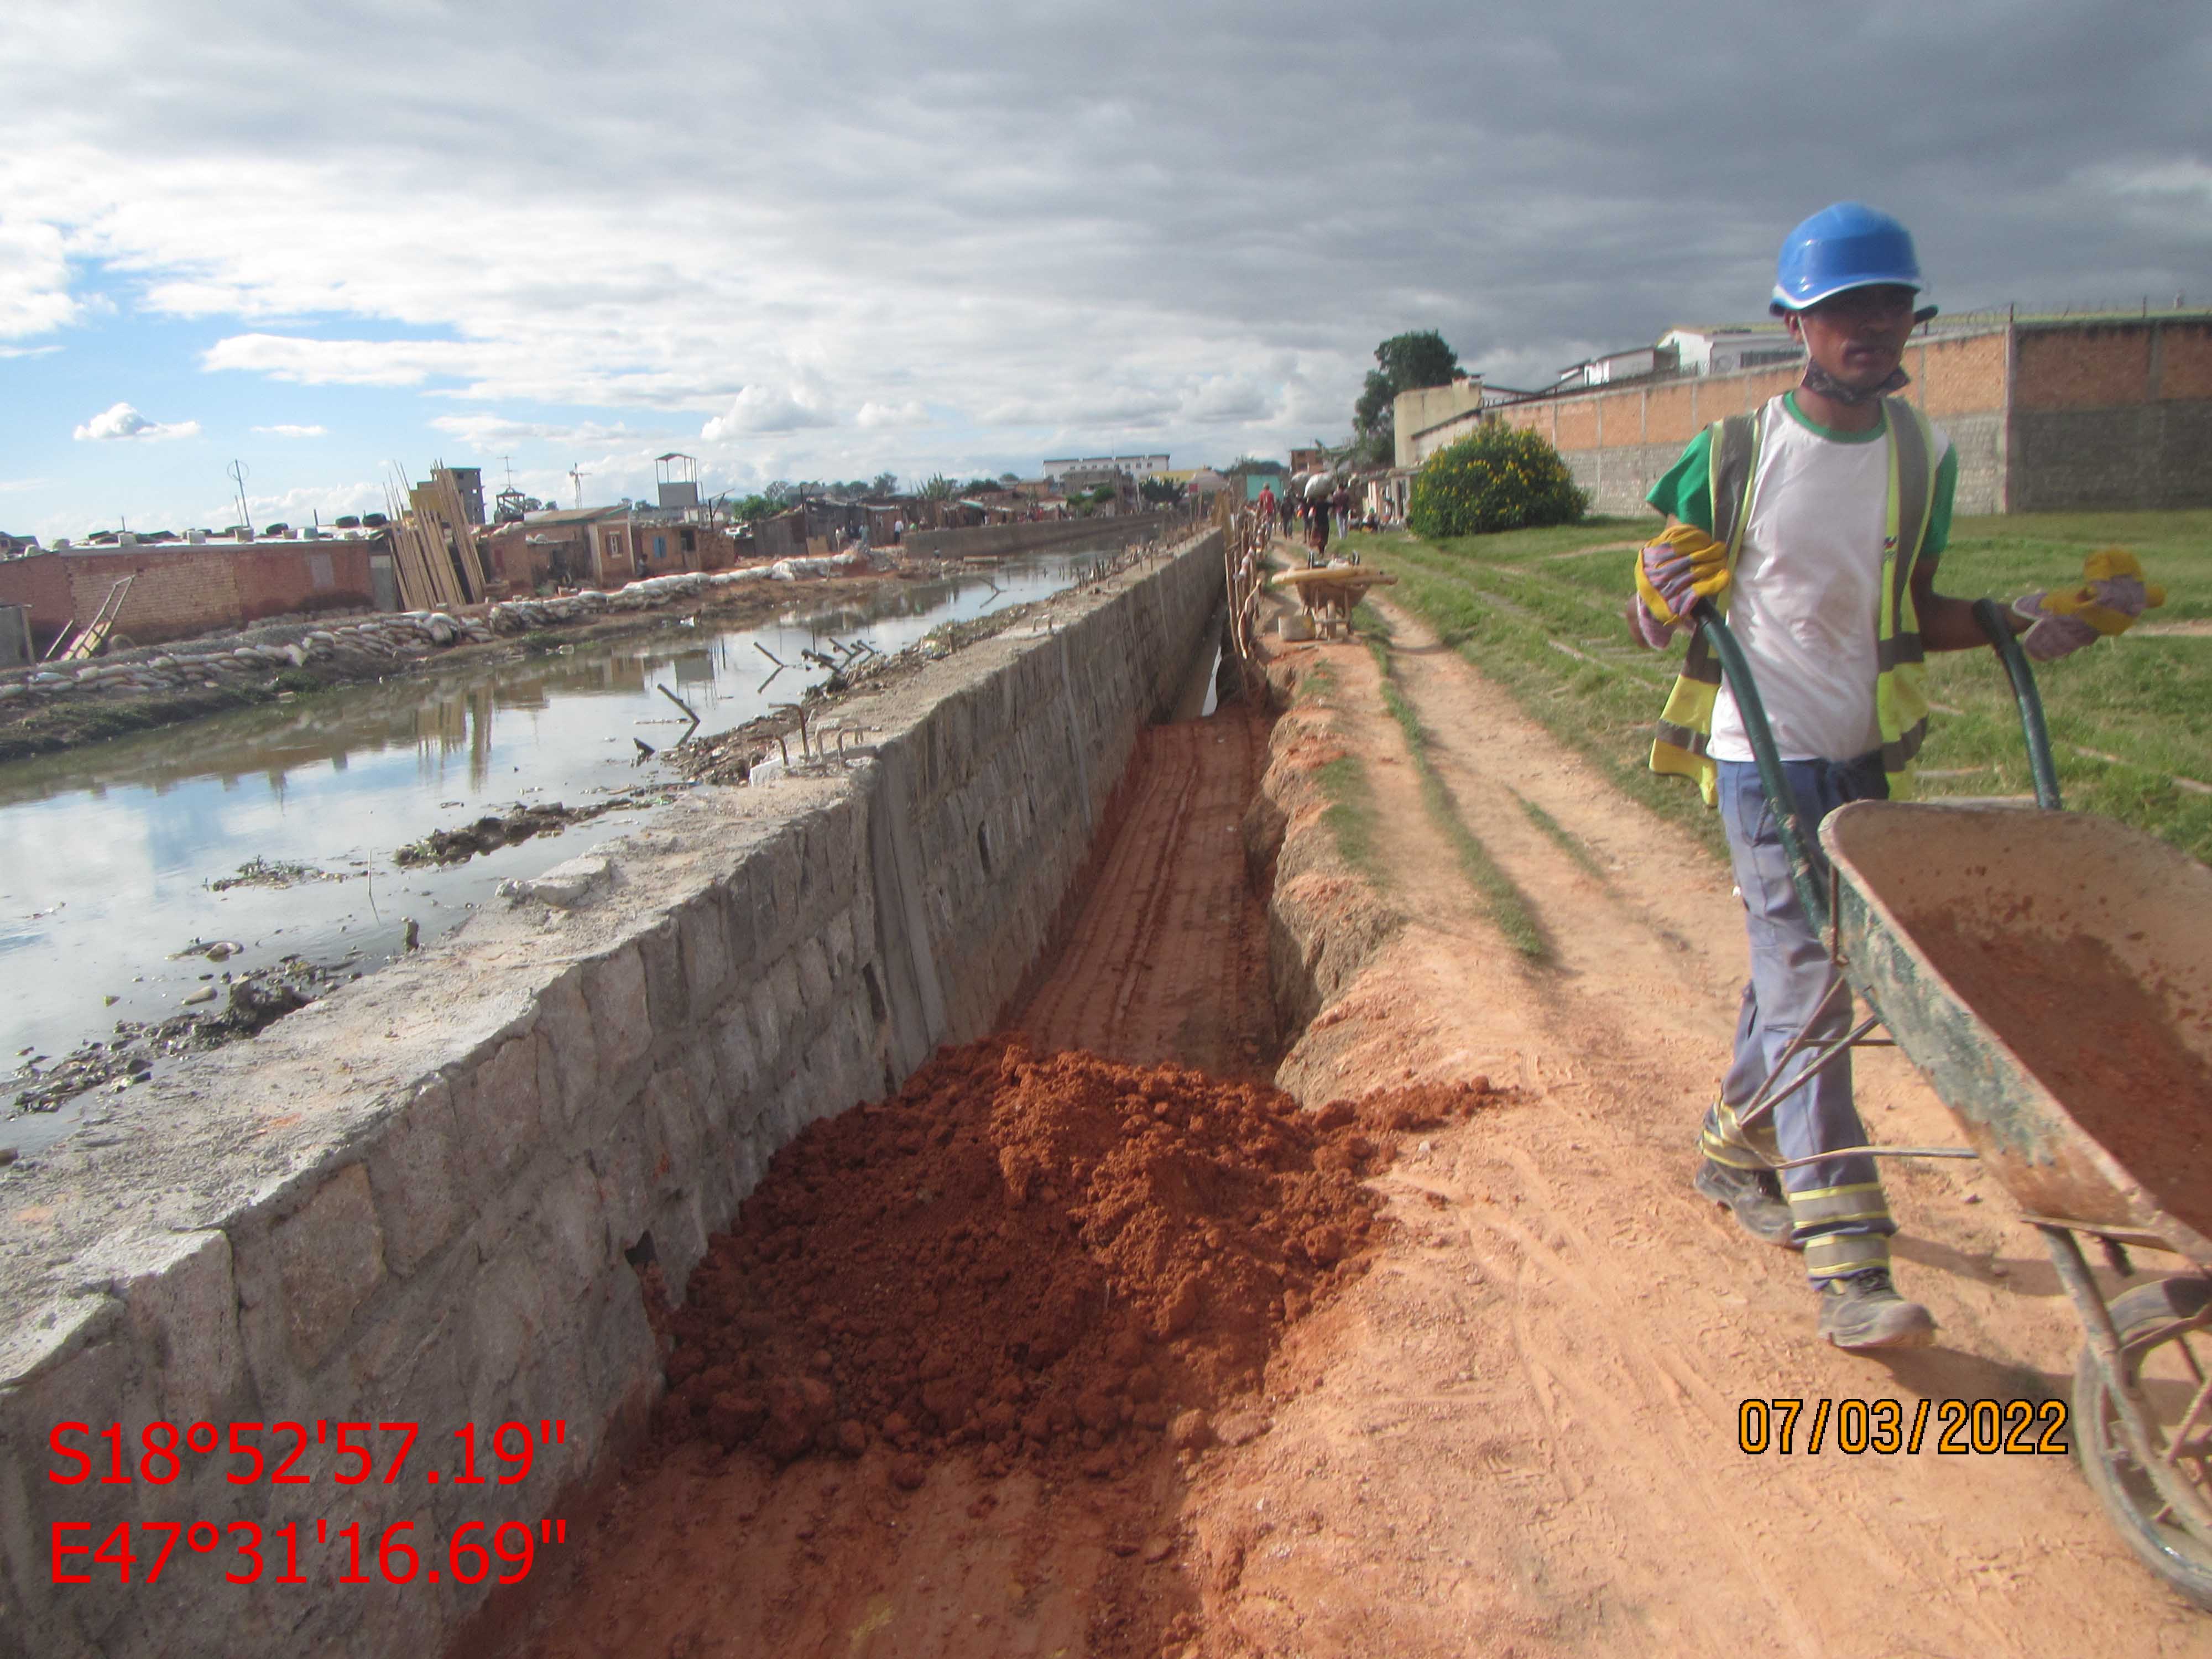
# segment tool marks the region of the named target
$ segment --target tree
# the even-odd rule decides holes
[[[1147,477],[1139,481],[1139,494],[1146,502],[1158,506],[1169,506],[1179,501],[1184,497],[1185,489],[1182,482],[1162,477]]]
[[[1225,475],[1241,472],[1282,476],[1289,470],[1284,462],[1245,455],[1239,458],[1222,470]]]
[[[897,493],[898,477],[894,472],[886,471],[875,476],[869,487],[871,493],[881,495],[890,495]]]
[[[951,498],[954,493],[954,485],[942,473],[933,476],[921,485],[918,493],[922,500],[932,501],[941,501]]]
[[[1422,331],[1395,336],[1377,344],[1374,355],[1379,368],[1368,373],[1362,392],[1355,405],[1352,422],[1358,459],[1370,465],[1389,465],[1395,456],[1394,403],[1400,392],[1451,384],[1459,368],[1456,353],[1435,331]]]

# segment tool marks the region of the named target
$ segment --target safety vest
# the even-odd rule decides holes
[[[1877,601],[1877,713],[1885,771],[1902,772],[1918,751],[1925,735],[1928,709],[1923,643],[1910,586],[1932,509],[1935,472],[1933,434],[1924,416],[1905,399],[1882,399],[1888,439],[1888,479],[1882,554],[1883,574]],[[1717,803],[1717,774],[1706,750],[1723,674],[1719,657],[1700,631],[1692,634],[1685,663],[1659,719],[1650,761],[1652,771],[1695,779],[1709,807]],[[1710,479],[1712,534],[1726,549],[1727,567],[1732,573],[1740,557],[1763,436],[1762,416],[1758,412],[1726,417],[1712,425]],[[1732,583],[1712,600],[1725,617]]]

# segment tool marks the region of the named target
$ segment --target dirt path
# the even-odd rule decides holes
[[[2212,1652],[2212,1627],[2132,1564],[2067,1458],[1934,1455],[1838,1455],[1747,1457],[1736,1448],[1738,1405],[1747,1398],[1899,1400],[2038,1397],[2064,1392],[2079,1333],[2039,1248],[1991,1185],[1948,1166],[1912,1166],[1890,1177],[1901,1280],[1942,1320],[1942,1346],[1884,1363],[1844,1355],[1813,1340],[1814,1304],[1792,1256],[1751,1243],[1687,1189],[1692,1133],[1731,1030],[1742,930],[1725,878],[1682,836],[1617,796],[1406,617],[1395,614],[1395,672],[1435,738],[1435,759],[1474,830],[1529,902],[1560,966],[1524,969],[1500,942],[1472,950],[1461,903],[1427,905],[1306,1045],[1307,1093],[1387,1075],[1444,1075],[1479,1057],[1531,1089],[1532,1103],[1435,1135],[1384,1179],[1400,1239],[1356,1293],[1292,1342],[1272,1435],[1200,1482],[1189,1504],[1208,1559],[1237,1566],[1206,1605],[1208,1651],[2043,1655]],[[1364,724],[1400,880],[1439,896],[1444,883],[1394,727],[1378,711]],[[1878,1139],[1949,1144],[1951,1121],[1900,1060],[1861,1066],[1862,1103]],[[1331,649],[1352,705],[1373,708],[1376,673],[1364,652]],[[1540,806],[1606,872],[1595,877],[1534,825],[1516,793]]]
[[[1026,1467],[994,1481],[955,1455],[905,1491],[880,1453],[785,1468],[690,1443],[617,1498],[569,1585],[510,1653],[612,1656],[1167,1654],[1187,1659],[1255,1656],[2048,1656],[2212,1653],[2212,1622],[2166,1593],[2126,1555],[2067,1458],[1936,1455],[1933,1425],[1919,1455],[1743,1455],[1736,1439],[1745,1399],[1899,1401],[2063,1396],[2080,1337],[2061,1289],[2004,1195],[1964,1166],[1911,1165],[1890,1176],[1901,1279],[1942,1321],[1941,1346],[1883,1363],[1845,1356],[1813,1340],[1814,1304],[1794,1257],[1751,1243],[1687,1188],[1692,1132],[1731,1031],[1744,946],[1727,877],[1687,837],[1621,798],[1403,615],[1392,671],[1434,738],[1431,754],[1472,829],[1528,902],[1552,959],[1532,968],[1496,936],[1434,822],[1364,645],[1304,647],[1334,670],[1343,738],[1372,783],[1385,895],[1411,918],[1283,1060],[1280,1079],[1310,1103],[1383,1086],[1490,1077],[1521,1096],[1463,1124],[1411,1134],[1377,1186],[1389,1226],[1364,1273],[1289,1332],[1224,1443],[1194,1454],[1157,1447],[1115,1481],[1055,1480]],[[1218,721],[1156,730],[1067,953],[1022,1021],[1034,1040],[1231,1066],[1249,1037],[1194,1009],[1257,1004],[1251,962],[1218,937],[1246,909],[1226,780],[1259,764],[1258,728],[1238,738]],[[1861,1103],[1878,1139],[1948,1143],[1951,1121],[1901,1060],[1880,1055],[1860,1066]]]
[[[1215,718],[1146,727],[1131,768],[1126,815],[1090,890],[1060,961],[1018,1017],[1018,1027],[1040,1051],[1077,1048],[1139,1065],[1177,1060],[1228,1078],[1257,1075],[1272,1042],[1263,908],[1247,884],[1238,820],[1257,783],[1267,738],[1261,717],[1231,705]]]

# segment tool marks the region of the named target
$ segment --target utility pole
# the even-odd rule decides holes
[[[575,506],[579,510],[581,507],[581,485],[583,478],[589,475],[582,473],[574,464],[568,471],[575,489]]]
[[[234,459],[227,471],[234,483],[240,511],[240,523],[250,535],[252,530],[250,512],[243,487],[245,478],[249,475],[250,470],[242,460]]]

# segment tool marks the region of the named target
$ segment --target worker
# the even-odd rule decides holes
[[[1891,216],[1845,202],[1808,217],[1783,242],[1770,308],[1808,355],[1801,384],[1752,414],[1731,416],[1700,432],[1645,498],[1668,521],[1659,538],[1640,550],[1630,621],[1643,644],[1661,647],[1679,627],[1692,629],[1688,655],[1660,720],[1651,769],[1693,778],[1720,814],[1749,931],[1750,962],[1731,1062],[1701,1127],[1694,1187],[1763,1241],[1799,1250],[1820,1300],[1817,1333],[1845,1350],[1920,1346],[1933,1340],[1935,1320],[1894,1288],[1888,1240],[1894,1229],[1874,1158],[1855,1106],[1847,1053],[1747,1126],[1737,1119],[1771,1078],[1786,1085],[1850,1026],[1850,1000],[1798,898],[1735,701],[1692,613],[1701,600],[1725,616],[1748,661],[1783,765],[1802,839],[1818,861],[1817,824],[1845,801],[1887,797],[1887,773],[1903,770],[1922,743],[1928,708],[1922,654],[1988,644],[1969,600],[1938,595],[1933,582],[1951,524],[1958,462],[1952,443],[1899,392],[1908,382],[1902,356],[1913,329],[1933,316],[1909,232]],[[2022,598],[2007,617],[2029,657],[2047,663],[2125,627],[2162,597],[2128,553],[2092,555],[2079,588]]]

